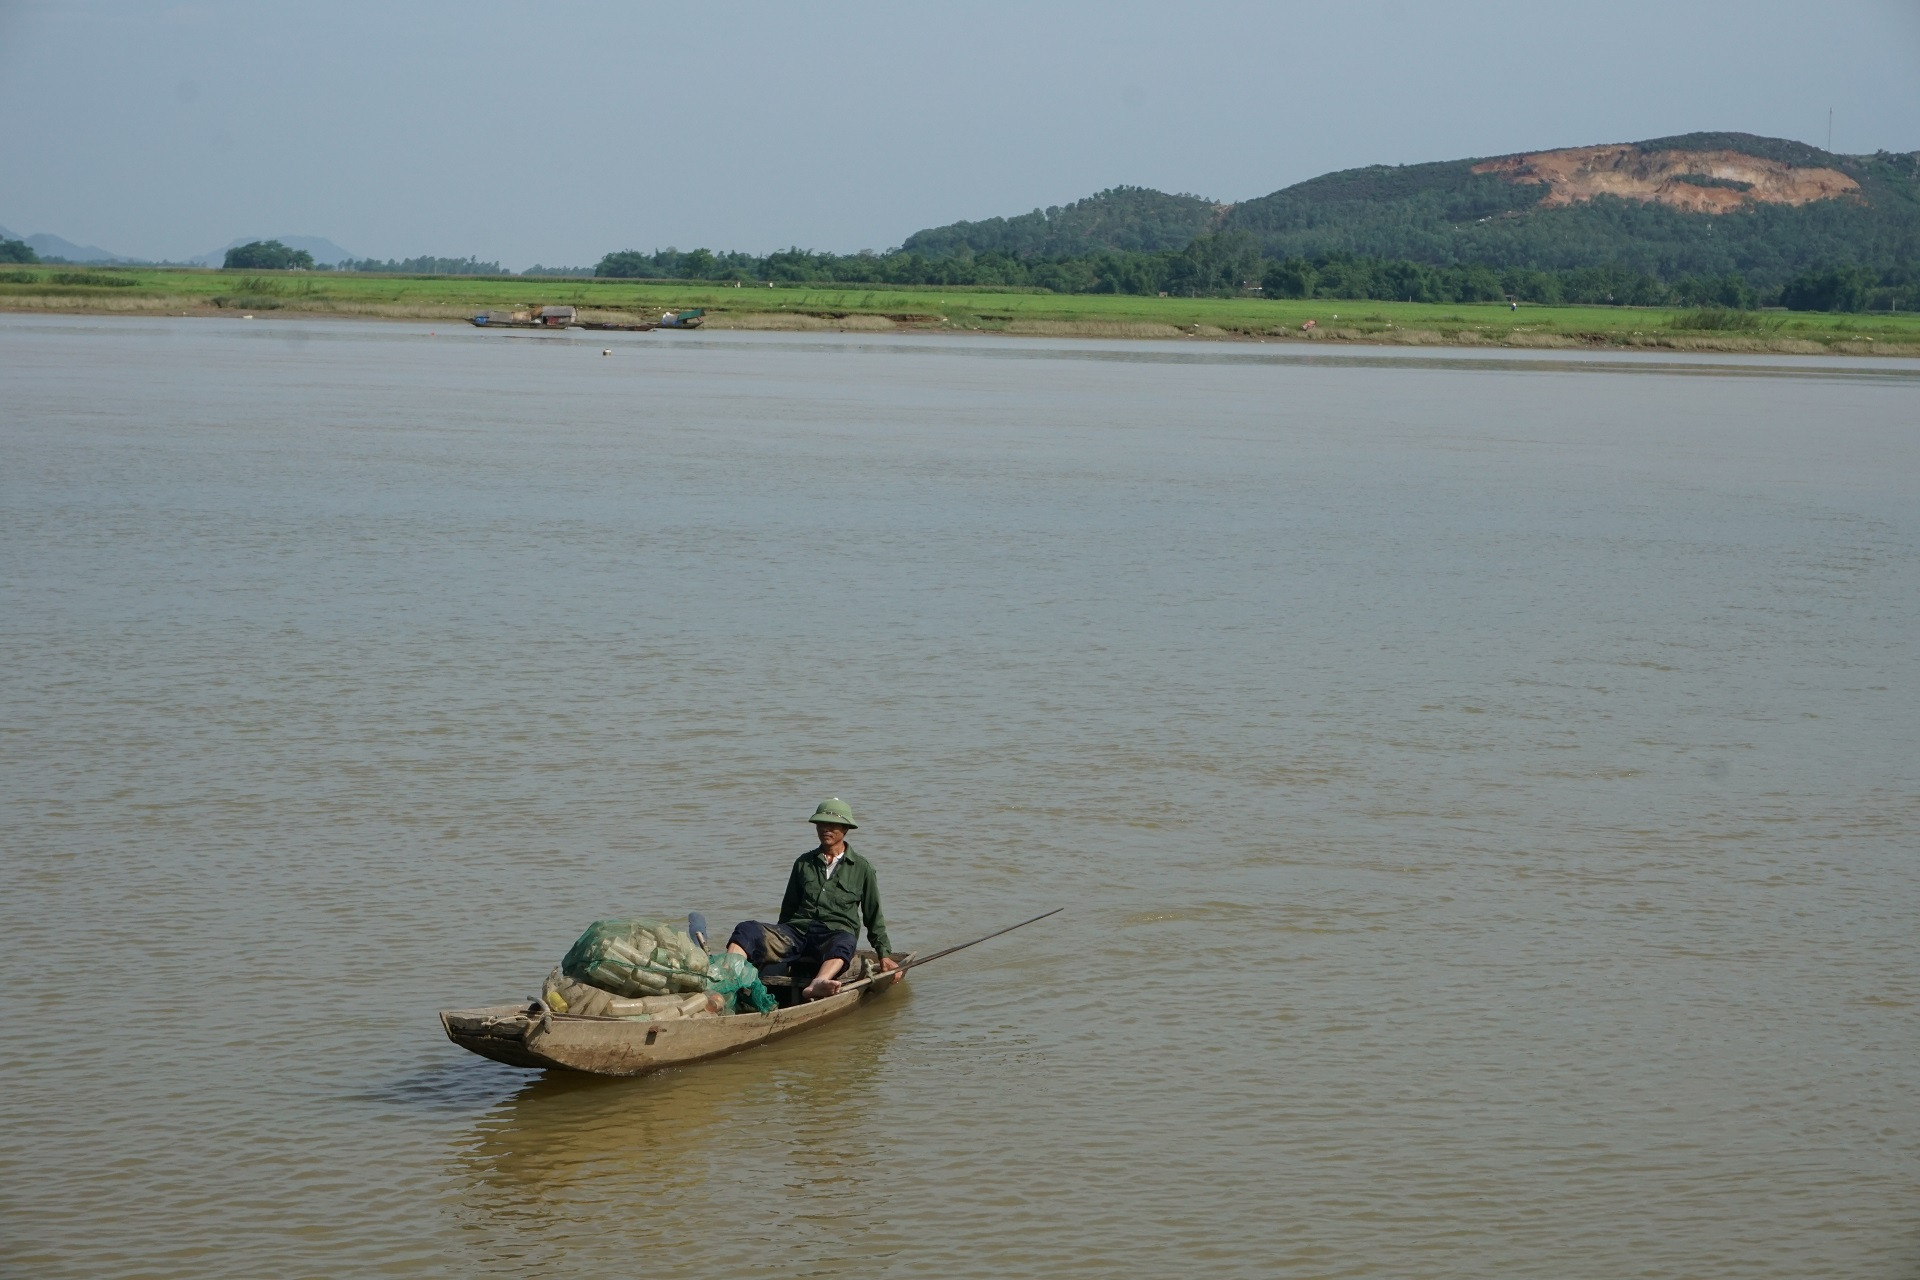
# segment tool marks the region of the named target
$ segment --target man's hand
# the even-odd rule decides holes
[[[904,977],[904,972],[900,970],[899,963],[890,957],[883,957],[880,963],[881,973],[885,974],[890,972],[894,974],[892,982],[896,983]]]

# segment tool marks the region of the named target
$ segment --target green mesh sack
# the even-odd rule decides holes
[[[707,977],[708,990],[734,997],[734,1008],[742,1013],[749,1004],[758,1013],[772,1012],[778,1004],[762,983],[758,971],[746,957],[730,951],[710,955]]]
[[[711,958],[678,923],[660,921],[604,920],[593,923],[574,944],[560,964],[564,975],[626,999],[708,990]]]

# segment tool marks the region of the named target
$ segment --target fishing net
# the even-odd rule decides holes
[[[605,920],[593,923],[567,953],[559,966],[566,976],[622,997],[632,998],[707,991],[710,956],[677,924],[663,921]]]
[[[681,926],[669,921],[608,920],[596,922],[578,939],[548,981],[547,1002],[559,1012],[579,1012],[595,1016],[658,1017],[666,1005],[646,1005],[649,1000],[697,994],[713,995],[713,1012],[747,1011],[769,1012],[778,1006],[748,959],[728,951],[710,956]],[[594,991],[614,998],[604,1013]]]
[[[769,1012],[777,1007],[777,1002],[763,984],[758,970],[745,956],[729,951],[724,951],[710,957],[708,976],[708,991],[734,997],[735,1008],[744,1011],[747,1006],[758,1012]]]

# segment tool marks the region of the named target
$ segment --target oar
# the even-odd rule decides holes
[[[1065,908],[1058,908],[967,942],[961,943],[924,956],[911,956],[896,969],[886,971],[840,986],[838,994],[863,987],[882,980],[895,980],[908,970],[957,952],[1059,913]]]

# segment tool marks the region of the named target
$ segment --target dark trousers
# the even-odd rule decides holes
[[[851,933],[837,931],[815,921],[794,925],[746,921],[737,925],[730,938],[730,945],[739,945],[764,976],[789,976],[798,981],[809,981],[827,960],[836,959],[851,965],[857,938]]]

